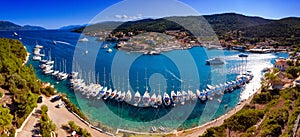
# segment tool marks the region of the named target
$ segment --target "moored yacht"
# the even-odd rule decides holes
[[[156,103],[156,101],[157,97],[155,93],[151,96],[150,101],[150,105],[155,108],[157,108],[158,107]]]
[[[134,97],[134,106],[138,106],[139,101],[140,103],[141,97],[141,96],[139,92],[137,90]]]
[[[173,104],[174,102],[174,107],[177,102],[178,104],[178,100],[177,93],[176,95],[174,91],[175,90],[171,91],[171,97]]]
[[[124,101],[125,97],[126,99],[126,94],[124,90],[120,95],[120,97],[119,101]],[[131,99],[131,92],[130,94],[130,101]]]
[[[237,56],[242,57],[248,57],[248,54],[241,53]]]
[[[223,59],[219,58],[211,58],[213,59],[206,60],[206,64],[209,65],[220,65],[225,64],[225,61]]]
[[[125,96],[125,100],[124,98],[125,102],[129,103],[131,101],[132,97],[130,90],[128,90]]]
[[[166,106],[170,106],[171,102],[170,97],[165,91],[163,99],[164,103]]]
[[[157,100],[156,98],[157,104],[158,106],[162,105],[162,97],[160,93],[157,95]]]
[[[177,91],[177,95],[178,99],[183,106],[185,104],[185,100],[181,92],[179,91]]]
[[[111,99],[112,99],[116,96],[117,90],[116,89],[111,93],[110,98]]]
[[[100,90],[99,95],[97,98],[98,99],[102,98],[105,94],[107,90],[107,87],[104,87]]]
[[[115,96],[115,100],[118,101],[120,101],[121,93],[121,91],[118,91]]]
[[[82,38],[77,41],[81,42],[88,42],[89,40],[85,37],[86,38]]]
[[[143,103],[143,104],[145,107],[149,106],[150,100],[150,96],[148,91],[146,90],[144,94],[142,99]]]
[[[103,99],[105,100],[109,98],[112,92],[112,89],[110,88],[106,91],[105,96]]]

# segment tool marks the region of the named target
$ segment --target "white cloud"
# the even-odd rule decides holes
[[[138,14],[134,16],[130,16],[123,14],[125,15],[115,15],[115,18],[118,19],[128,20],[129,18],[131,20],[142,19],[142,14]]]

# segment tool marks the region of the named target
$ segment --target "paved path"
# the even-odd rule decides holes
[[[58,136],[64,137],[70,135],[70,133],[67,133],[63,128],[62,130],[62,125],[68,124],[68,121],[74,121],[76,125],[77,125],[83,128],[87,129],[88,132],[92,134],[93,137],[107,137],[109,136],[96,130],[91,128],[81,121],[75,116],[71,113],[64,107],[60,108],[56,108],[55,106],[60,102],[58,101],[54,103],[50,102],[50,98],[45,98],[44,96],[44,100],[43,104],[46,104],[48,107],[48,114],[51,120],[56,124]]]
[[[77,125],[83,128],[87,129],[88,132],[92,134],[93,137],[110,137],[106,134],[100,132],[96,130],[91,128],[81,121],[64,107],[60,108],[56,108],[55,106],[59,103],[59,101],[55,102],[54,103],[50,102],[50,98],[43,97],[43,102],[40,104],[38,104],[38,108],[36,109],[37,111],[33,114],[25,125],[22,131],[20,132],[19,133],[17,137],[40,137],[39,134],[34,133],[33,131],[37,131],[37,133],[39,132],[39,126],[37,125],[39,122],[39,113],[36,112],[40,112],[40,106],[44,104],[48,106],[48,115],[50,119],[54,122],[57,128],[57,132],[59,137],[63,137],[70,136],[70,133],[66,133],[68,132],[62,128],[62,125],[64,125],[68,124],[68,121],[74,121],[76,125]]]
[[[41,104],[38,104],[38,106],[36,110],[31,116],[28,121],[25,125],[22,131],[17,134],[17,137],[41,137],[41,135],[39,133],[39,122],[40,108]]]

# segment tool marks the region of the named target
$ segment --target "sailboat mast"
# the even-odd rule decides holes
[[[105,78],[106,80],[105,76],[106,78],[105,71],[105,66],[104,68],[104,76],[103,74],[104,78],[103,76],[104,82],[103,80],[103,85],[104,87],[106,83]]]
[[[137,92],[139,88],[138,85],[138,73],[137,71],[137,75],[136,86],[136,87]]]
[[[148,91],[147,78],[147,69],[145,67],[145,79],[144,77],[145,81],[145,87],[146,89],[144,90]]]

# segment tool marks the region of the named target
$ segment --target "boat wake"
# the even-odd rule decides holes
[[[249,57],[247,57],[247,60],[252,60],[263,59],[268,60],[272,59],[277,57],[276,56],[272,54],[249,54]],[[236,55],[233,55],[225,57],[225,60],[241,60],[241,57],[238,57],[238,54],[234,54]]]
[[[68,45],[72,45],[70,43],[62,41],[54,41],[54,42],[63,44]]]
[[[168,73],[172,75],[172,77],[181,82],[183,82],[183,80],[179,78],[173,73],[171,71],[167,70]]]

